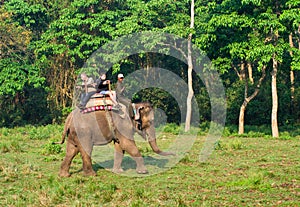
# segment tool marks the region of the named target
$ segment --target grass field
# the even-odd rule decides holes
[[[0,178],[1,182],[0,195],[0,206],[95,206],[223,206],[300,206],[300,136],[286,136],[275,139],[265,135],[257,136],[253,133],[243,137],[227,134],[216,143],[214,152],[205,163],[199,163],[199,154],[205,138],[204,134],[198,136],[190,151],[185,154],[181,161],[170,169],[161,173],[144,177],[131,177],[114,174],[98,165],[94,165],[97,172],[97,177],[84,177],[81,172],[81,159],[78,155],[73,162],[71,169],[72,176],[68,178],[61,178],[57,176],[60,165],[64,155],[64,145],[51,145],[52,141],[59,141],[63,127],[55,124],[43,127],[36,127],[30,126],[11,129],[4,128],[0,129]],[[161,133],[158,142],[160,146],[166,145],[165,141],[172,140],[173,133]],[[138,142],[139,147],[142,153],[149,158],[152,154],[149,146]]]

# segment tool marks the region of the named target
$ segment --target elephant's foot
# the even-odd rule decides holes
[[[147,174],[148,172],[147,168],[145,167],[143,158],[141,157],[134,157],[133,159],[135,160],[137,165],[136,172],[139,174]]]
[[[135,171],[139,174],[148,174],[149,173],[147,169],[143,169],[145,170],[137,170]]]
[[[69,177],[72,175],[68,172],[64,171],[60,171],[59,174],[60,177]]]
[[[119,174],[124,172],[125,171],[121,168],[113,168],[112,171],[114,173]]]
[[[95,171],[91,170],[92,171],[84,171],[83,174],[85,176],[96,176],[97,175]]]

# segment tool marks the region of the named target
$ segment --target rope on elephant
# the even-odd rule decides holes
[[[114,138],[115,142],[118,142],[118,139],[116,137],[114,130],[115,130],[113,126],[112,116],[111,115],[109,111],[109,110],[106,109],[105,111],[106,117],[108,124],[110,130],[113,136],[113,140]]]

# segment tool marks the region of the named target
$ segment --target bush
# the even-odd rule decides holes
[[[225,143],[224,141],[218,140],[215,144],[214,146],[215,150],[240,150],[244,148],[244,146],[241,139],[239,138],[235,138],[231,139],[227,142]]]
[[[163,132],[170,133],[177,135],[179,134],[180,130],[180,126],[176,125],[178,124],[172,123],[167,124],[163,129]]]
[[[289,132],[285,131],[283,132],[281,132],[279,138],[280,139],[285,140],[289,140],[293,138],[290,134]]]
[[[42,154],[45,155],[58,154],[62,152],[61,145],[58,144],[54,144],[53,141],[49,141],[48,143],[42,146]]]

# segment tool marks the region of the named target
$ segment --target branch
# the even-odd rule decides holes
[[[233,70],[234,69],[240,80],[241,80],[241,76],[239,72],[235,66],[234,65],[233,63],[232,65]]]
[[[169,44],[162,44],[161,42],[161,45],[165,46],[170,47],[180,52],[185,59],[188,60],[188,57],[187,57],[185,52],[181,49],[173,45]]]
[[[260,87],[262,83],[262,82],[264,79],[266,75],[265,68],[266,70],[266,65],[263,65],[262,70],[262,75],[259,80],[258,82],[255,90],[251,96],[247,98],[248,102],[250,102],[258,93],[260,89]]]

